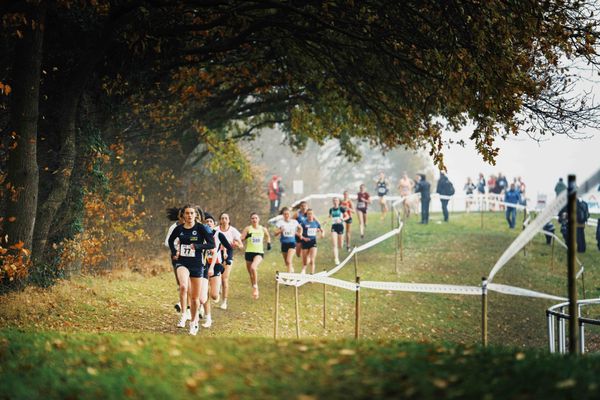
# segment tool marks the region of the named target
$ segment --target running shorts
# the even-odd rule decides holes
[[[292,243],[281,243],[281,251],[282,253],[286,253],[291,249],[295,249],[296,245],[296,243],[294,242]]]
[[[302,249],[309,249],[314,247],[315,249],[317,246],[317,241],[315,240],[312,240],[308,241],[304,241],[301,243]]]
[[[264,253],[250,252],[246,252],[245,255],[245,260],[249,262],[252,262],[256,256],[259,256],[264,257]]]
[[[338,234],[343,234],[344,228],[343,224],[332,224],[331,229],[332,232],[336,232]]]

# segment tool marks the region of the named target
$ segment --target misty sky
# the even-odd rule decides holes
[[[490,174],[500,172],[508,176],[509,180],[516,176],[522,176],[528,188],[528,197],[535,201],[537,193],[546,193],[553,196],[553,188],[559,177],[565,177],[570,173],[576,173],[578,182],[585,180],[600,167],[600,132],[595,132],[590,139],[571,139],[565,136],[559,136],[549,137],[539,143],[525,135],[520,136],[503,141],[499,140],[497,144],[500,149],[500,153],[495,166],[485,163],[477,153],[473,144],[469,142],[464,148],[455,144],[445,151],[445,159],[449,177],[454,183],[458,191],[462,192],[462,188],[468,176],[476,179],[479,172],[483,172],[487,178]],[[463,137],[468,142],[468,132],[465,131],[454,138]]]

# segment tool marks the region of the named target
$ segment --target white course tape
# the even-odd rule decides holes
[[[382,242],[399,233],[401,228],[397,228],[390,231],[385,234],[374,239],[362,245],[355,248],[356,252],[361,252]]]
[[[511,286],[500,284],[488,283],[487,290],[493,291],[504,294],[511,295],[529,297],[548,299],[561,301],[568,300],[566,298],[558,296],[543,293],[527,289]]]
[[[398,291],[410,292],[429,293],[443,293],[450,294],[473,295],[481,295],[482,291],[481,287],[473,286],[448,285],[440,284],[403,283],[399,282],[388,282],[366,281],[362,281],[360,284],[361,288],[365,288],[381,290]]]
[[[278,279],[279,283],[288,284],[292,282],[302,282],[306,283],[308,282],[325,284],[329,286],[332,286],[348,290],[355,291],[359,290],[359,286],[354,282],[350,282],[334,278],[328,277],[323,275],[295,274],[287,274],[289,273],[282,274],[280,273]],[[295,275],[291,278],[290,275]]]
[[[537,232],[542,230],[543,226],[567,204],[567,191],[565,190],[558,195],[556,199],[545,208],[538,215],[521,233],[509,246],[497,261],[489,274],[488,281],[490,284],[495,276],[500,270],[513,256],[519,252],[522,247],[530,241]],[[585,193],[592,188],[595,189],[600,182],[600,168],[593,176],[580,185],[581,194]]]

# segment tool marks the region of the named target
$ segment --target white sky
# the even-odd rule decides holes
[[[583,182],[600,167],[600,132],[597,131],[589,135],[590,139],[572,139],[565,136],[546,137],[544,141],[539,143],[524,135],[497,142],[500,152],[494,167],[482,161],[474,146],[468,139],[468,133],[452,134],[452,138],[464,138],[467,143],[464,147],[453,145],[444,151],[444,158],[449,177],[453,182],[458,193],[462,193],[462,188],[468,176],[476,180],[480,171],[485,174],[486,181],[490,174],[496,174],[500,172],[507,176],[510,182],[513,177],[522,176],[527,186],[527,196],[535,201],[538,193],[547,193],[552,198],[554,194],[553,189],[559,177],[563,177],[566,183],[566,176],[571,173],[576,173],[578,182]]]

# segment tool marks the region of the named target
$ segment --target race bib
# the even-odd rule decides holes
[[[257,244],[263,243],[262,242],[262,237],[256,237],[252,236],[251,239],[252,239],[252,243]]]
[[[362,201],[359,201],[357,204],[357,208],[364,208],[366,207],[366,203]]]
[[[293,237],[295,234],[296,233],[292,230],[284,230],[283,232],[283,236],[288,237]]]
[[[180,247],[180,256],[187,257],[195,257],[195,249],[193,245],[189,244],[181,244]]]
[[[333,219],[333,223],[335,224],[339,224],[342,223],[342,218],[340,217],[334,217]]]
[[[386,194],[386,188],[383,187],[379,187],[378,189],[378,193],[381,194]]]
[[[307,231],[307,236],[311,237],[315,237],[317,233],[317,228],[308,228]]]

